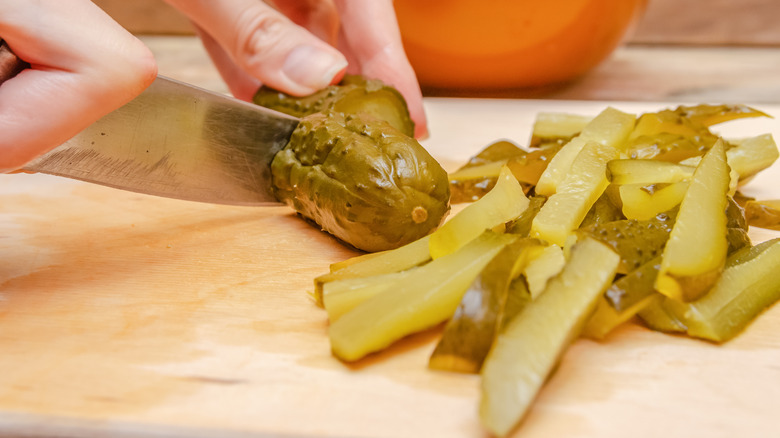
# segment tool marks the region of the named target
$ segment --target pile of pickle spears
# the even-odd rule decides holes
[[[431,369],[481,374],[480,420],[490,433],[503,437],[515,429],[570,344],[579,337],[601,339],[626,321],[639,321],[654,330],[686,335],[720,344],[738,335],[761,312],[780,298],[780,238],[753,244],[748,235],[748,226],[780,230],[780,201],[751,199],[741,194],[740,187],[779,158],[777,146],[769,133],[741,139],[725,139],[710,130],[712,125],[747,117],[767,117],[764,113],[743,105],[691,105],[635,115],[609,107],[594,117],[557,113],[538,113],[529,146],[524,149],[507,140],[490,144],[449,177],[452,203],[469,203],[434,232],[396,249],[361,255],[332,265],[329,272],[314,279],[314,300],[327,312],[332,353],[341,360],[352,363],[411,334],[442,324],[443,333],[428,362]]]

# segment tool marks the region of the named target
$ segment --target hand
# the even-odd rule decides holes
[[[345,72],[362,74],[368,77],[379,79],[397,88],[407,100],[411,116],[416,124],[415,137],[423,137],[428,131],[419,85],[404,52],[391,0],[279,0],[264,2],[257,0],[165,0],[190,18],[196,26],[207,50],[235,97],[248,101],[261,84],[295,95],[306,95],[339,81]]]
[[[16,170],[33,158],[61,144],[109,112],[129,101],[149,85],[156,75],[156,64],[150,51],[139,41],[117,24],[89,0],[40,0],[36,1],[0,0],[0,36],[16,55],[32,66],[0,85],[0,171]]]

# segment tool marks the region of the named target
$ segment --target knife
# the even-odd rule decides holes
[[[102,118],[60,146],[26,164],[21,170],[55,175],[140,193],[192,201],[246,206],[279,204],[273,193],[270,164],[275,154],[285,146],[299,121],[294,117],[253,104],[158,75],[151,85],[133,100]],[[28,66],[13,54],[5,43],[0,39],[0,85]]]

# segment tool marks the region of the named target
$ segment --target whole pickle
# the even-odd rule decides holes
[[[336,112],[323,112],[303,117],[286,147],[275,156],[271,168],[276,197],[291,206],[302,215],[320,225],[322,229],[359,249],[371,252],[395,248],[423,237],[440,225],[449,210],[449,186],[446,171],[417,141],[395,129],[386,122],[362,115],[346,115]]]
[[[345,114],[357,114],[364,113],[378,119],[384,120],[394,127],[410,137],[414,136],[414,122],[411,120],[406,102],[401,94],[394,88],[376,79],[367,79],[359,75],[346,75],[338,85],[332,85],[311,95],[299,97],[286,94],[264,86],[257,91],[253,98],[253,103],[266,107],[297,117],[302,117],[319,112],[337,112]]]

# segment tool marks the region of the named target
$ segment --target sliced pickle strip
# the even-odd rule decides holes
[[[720,139],[706,154],[694,173],[682,202],[675,222],[664,250],[661,268],[655,283],[656,290],[673,299],[684,301],[692,301],[706,293],[717,280],[725,262],[728,249],[726,208],[728,204],[729,170],[726,160],[724,142]]]
[[[519,235],[523,237],[529,237],[532,223],[532,221],[548,198],[541,196],[530,196],[528,207],[522,212],[518,218],[507,224],[507,232],[510,233]]]
[[[780,200],[748,200],[745,204],[745,215],[749,226],[774,230],[780,230]]]
[[[561,273],[550,281],[545,291],[535,300],[530,302],[509,324],[497,338],[483,365],[482,372],[482,387],[479,413],[483,424],[492,434],[506,436],[524,416],[534,398],[557,364],[571,342],[579,336],[583,325],[593,310],[598,299],[613,280],[619,260],[617,254],[605,245],[592,239],[583,239],[572,248],[570,258]]]
[[[335,356],[345,361],[355,361],[370,353],[381,350],[407,335],[432,327],[450,318],[459,304],[463,294],[487,263],[506,245],[519,237],[512,235],[486,231],[457,251],[434,260],[416,269],[412,273],[391,284],[388,289],[362,302],[330,325],[329,334],[332,351]]]
[[[634,317],[640,311],[649,305],[651,301],[655,298],[655,295],[647,295],[633,306],[623,311],[618,311],[608,303],[608,301],[603,297],[599,299],[595,310],[588,320],[582,332],[581,336],[597,340],[602,340],[617,327]]]
[[[688,188],[689,184],[686,180],[669,184],[648,185],[642,184],[624,184],[618,187],[621,200],[623,214],[627,219],[648,220],[663,212],[671,210],[680,204]]]
[[[613,196],[609,193],[610,187],[615,187],[611,185],[608,185],[603,194],[598,198],[579,225],[580,228],[625,219],[621,209],[622,208],[621,204],[613,201]]]
[[[660,256],[641,266],[637,269],[615,281],[607,290],[599,301],[596,309],[583,330],[583,336],[601,340],[615,328],[632,318],[650,304],[656,297],[657,293],[654,289],[654,282],[660,267]]]
[[[333,323],[343,315],[370,298],[387,290],[403,278],[411,274],[415,271],[412,269],[404,271],[381,274],[366,277],[348,278],[323,284],[321,299],[323,306],[327,312],[329,321]]]
[[[753,176],[759,172],[771,166],[777,159],[779,154],[777,146],[771,134],[765,134],[759,136],[729,141],[731,147],[727,148],[726,153],[727,160],[730,167],[737,175],[738,185],[743,185]],[[679,164],[689,166],[696,166],[702,158],[697,156],[681,161]]]
[[[621,256],[621,262],[619,268],[620,273],[629,273],[661,254],[668,239],[675,219],[674,210],[645,221],[633,220],[623,220],[606,223],[579,229],[577,233],[580,236],[589,236],[609,245]]]
[[[685,333],[687,329],[685,324],[667,308],[666,304],[670,299],[661,294],[656,293],[654,297],[644,308],[640,309],[637,315],[645,324],[649,328],[653,330],[668,333]]]
[[[776,274],[780,265],[780,237],[752,247],[744,248],[730,256],[721,275],[710,291],[700,299],[689,303],[682,303],[668,299],[668,307],[687,327],[687,333],[692,336],[718,342],[726,342],[738,334],[761,312],[780,298],[780,277]]]
[[[542,112],[537,114],[532,128],[532,132],[530,142],[530,147],[540,147],[544,145],[554,144],[558,143],[565,144],[578,134],[592,121],[592,117],[575,114],[552,112]]]
[[[478,200],[493,188],[501,169],[508,161],[525,156],[527,152],[512,142],[504,140],[499,140],[488,145],[476,155],[470,158],[468,162],[457,170],[449,174],[451,197],[450,202],[454,204],[472,202]]]
[[[609,162],[607,167],[609,181],[614,184],[642,184],[647,185],[661,183],[672,183],[689,180],[693,174],[696,165],[685,165],[676,163],[646,159],[618,159]]]
[[[430,253],[428,248],[430,236],[426,236],[401,247],[376,253],[370,253],[355,257],[331,266],[331,272],[319,276],[314,279],[314,298],[317,305],[322,305],[323,286],[328,283],[344,279],[357,278],[403,271],[430,261]]]
[[[573,231],[577,229],[593,205],[609,184],[606,177],[606,165],[611,160],[617,158],[618,152],[613,146],[592,142],[583,147],[572,162],[568,175],[562,180],[555,193],[550,196],[532,222],[531,237],[537,237],[563,247],[566,240]]]
[[[551,160],[538,180],[535,190],[537,194],[548,196],[557,192],[558,185],[562,183],[569,173],[573,162],[584,146],[588,143],[594,142],[621,150],[623,145],[634,126],[635,115],[622,112],[613,108],[607,108],[598,115],[584,127],[581,133],[564,146]]]
[[[548,245],[536,255],[537,256],[528,261],[527,265],[523,273],[525,277],[529,293],[533,299],[537,298],[544,290],[548,281],[560,272],[563,268],[565,264],[565,257],[562,249],[556,245]]]
[[[467,206],[430,235],[429,247],[431,256],[435,259],[454,252],[487,229],[491,229],[516,219],[527,207],[529,202],[520,184],[508,168],[504,167],[501,171],[497,183],[491,191],[479,200]]]
[[[682,117],[686,118],[694,123],[700,124],[707,127],[718,124],[742,118],[765,117],[770,117],[768,114],[745,105],[737,104],[723,104],[719,105],[703,104],[691,106],[682,105],[676,108],[674,112]]]
[[[469,373],[478,373],[495,336],[506,303],[510,285],[533,256],[543,248],[542,242],[535,239],[524,238],[509,244],[489,262],[464,294],[456,311],[446,325],[442,336],[429,360],[429,367],[433,369]]]

